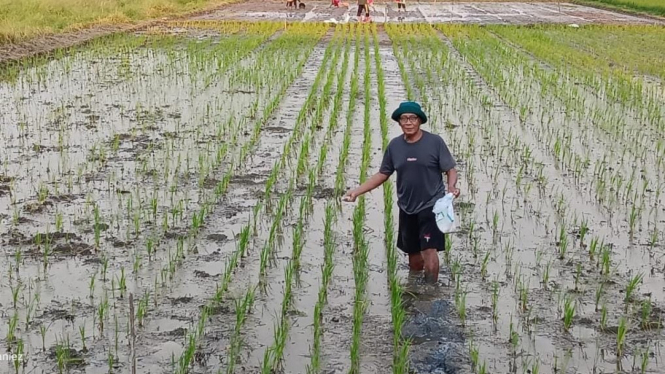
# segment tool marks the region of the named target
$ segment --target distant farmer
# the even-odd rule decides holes
[[[357,16],[358,22],[359,22],[363,21],[362,20],[361,16],[364,10],[365,13],[365,21],[369,21],[370,17],[370,12],[368,2],[368,0],[359,0],[357,1],[358,5]]]
[[[409,255],[409,266],[411,271],[425,271],[425,279],[431,283],[438,281],[439,265],[438,251],[444,251],[445,241],[444,234],[438,229],[432,208],[436,201],[445,195],[446,190],[441,173],[446,173],[449,192],[458,197],[461,191],[456,187],[457,179],[456,163],[443,139],[438,135],[422,130],[421,125],[427,122],[427,117],[417,102],[404,102],[392,113],[392,119],[398,122],[404,134],[391,140],[384,154],[380,170],[361,185],[348,191],[344,197],[345,201],[353,202],[359,196],[380,186],[396,171],[398,176],[396,181],[399,212],[399,224],[397,247]]]
[[[406,9],[405,0],[396,0],[396,2],[398,6],[398,12],[401,12],[399,11],[404,10],[406,13]]]

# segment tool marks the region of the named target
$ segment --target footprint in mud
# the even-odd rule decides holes
[[[211,241],[218,243],[222,243],[226,241],[228,239],[227,235],[221,234],[211,234],[206,237],[206,238]]]
[[[209,316],[220,315],[224,315],[229,314],[233,312],[232,308],[226,305],[214,305],[216,306],[208,307],[208,314]],[[199,307],[202,309],[207,306],[203,305]]]
[[[93,247],[85,243],[79,242],[77,243],[63,243],[56,245],[53,249],[54,253],[67,256],[74,256],[78,255],[80,256],[84,256],[92,254]]]
[[[173,298],[171,299],[171,303],[174,305],[185,304],[190,303],[193,299],[193,297],[183,296],[184,297]]]
[[[86,365],[86,363],[83,357],[82,351],[83,350],[79,351],[73,348],[68,348],[61,345],[57,345],[49,348],[49,358],[52,360],[56,360],[60,357],[66,357],[68,367],[72,367]]]
[[[188,330],[186,328],[180,327],[173,330],[164,332],[159,335],[161,335],[169,337],[184,337],[186,334]]]

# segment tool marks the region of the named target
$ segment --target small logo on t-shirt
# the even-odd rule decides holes
[[[425,236],[424,234],[424,237],[427,243],[428,241],[429,243],[430,238],[430,234],[426,234]]]
[[[409,157],[411,158],[407,158],[407,161],[411,162],[413,161],[417,161],[417,158]]]

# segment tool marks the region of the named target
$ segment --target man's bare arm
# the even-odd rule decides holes
[[[454,167],[446,172],[447,178],[447,184],[449,192],[454,194],[453,195],[458,198],[460,192],[456,185],[458,180],[457,170]]]
[[[372,190],[378,187],[384,183],[390,176],[383,174],[379,172],[373,175],[362,184],[354,189],[350,190],[344,197],[344,200],[352,202],[359,196]]]

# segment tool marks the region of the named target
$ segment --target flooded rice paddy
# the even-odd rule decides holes
[[[410,23],[379,25],[220,21],[171,22],[139,32],[106,37],[47,58],[35,58],[4,67],[0,87],[2,166],[0,174],[0,235],[4,256],[0,264],[1,346],[14,358],[0,363],[0,372],[39,373],[388,373],[567,373],[662,372],[662,321],[665,304],[665,200],[662,195],[665,148],[663,29],[647,26],[540,27],[435,25]],[[460,227],[448,239],[438,285],[423,284],[422,274],[409,274],[405,259],[394,246],[397,214],[393,180],[353,204],[340,203],[340,195],[378,170],[386,141],[401,133],[388,114],[406,98],[421,102],[432,120],[424,129],[444,136],[459,163],[461,196],[456,202]]]

